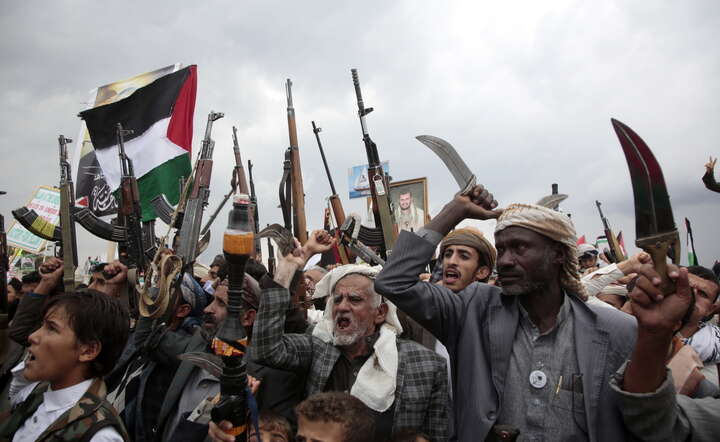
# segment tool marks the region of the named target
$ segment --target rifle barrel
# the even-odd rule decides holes
[[[331,189],[332,195],[337,195],[337,194],[329,167],[325,156],[323,147],[320,139],[319,134],[321,132],[322,128],[316,126],[315,122],[312,121],[313,132],[314,132],[325,169]]]

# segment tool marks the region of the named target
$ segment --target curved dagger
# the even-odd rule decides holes
[[[655,268],[664,279],[663,292],[668,293],[672,290],[672,286],[667,278],[666,257],[670,256],[674,264],[679,264],[680,248],[679,234],[675,224],[669,197],[662,170],[649,147],[630,127],[615,119],[610,119],[622,147],[630,172],[633,190],[635,208],[636,228],[636,245],[649,253],[652,257]]]
[[[429,135],[420,135],[415,138],[432,150],[443,162],[449,170],[461,189],[460,194],[465,195],[469,193],[476,183],[476,178],[451,144],[441,138]]]

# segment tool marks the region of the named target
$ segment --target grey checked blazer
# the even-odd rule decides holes
[[[459,441],[482,441],[496,422],[502,405],[503,389],[516,331],[519,323],[518,297],[503,296],[500,288],[475,282],[456,295],[446,288],[419,281],[418,276],[435,251],[435,245],[414,233],[402,231],[396,242],[391,256],[375,281],[375,289],[433,334],[446,346],[451,359],[454,399],[455,427]],[[636,323],[633,317],[615,310],[587,305],[574,295],[568,296],[574,311],[576,353],[582,377],[589,441],[616,441],[631,440],[625,429],[616,397],[612,394],[609,384],[610,377],[630,355],[636,338]]]
[[[257,317],[254,324],[251,344],[253,353],[259,363],[272,367],[302,372],[306,377],[306,397],[322,391],[341,353],[338,348],[310,335],[302,334],[284,334],[283,327],[286,311],[290,305],[290,296],[288,290],[281,288],[263,289],[263,295]],[[435,441],[447,440],[448,423],[447,410],[448,400],[446,363],[443,358],[416,343],[399,339],[397,343],[399,355],[399,360],[394,408],[393,433],[405,429],[415,429],[425,432]]]

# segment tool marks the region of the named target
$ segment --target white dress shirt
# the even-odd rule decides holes
[[[49,389],[43,395],[43,401],[34,414],[26,420],[13,437],[12,442],[33,442],[53,423],[64,413],[73,407],[84,395],[92,383],[93,379],[89,379],[78,384],[56,391]],[[113,427],[106,427],[99,431],[91,438],[91,442],[122,442],[123,440],[119,433]],[[11,398],[15,403],[24,401],[38,384],[38,382],[33,382],[20,390],[15,398]]]

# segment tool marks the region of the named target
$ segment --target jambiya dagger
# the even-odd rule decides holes
[[[651,255],[656,270],[663,279],[663,292],[667,294],[674,290],[674,285],[667,276],[667,257],[670,257],[674,264],[678,264],[680,256],[680,245],[679,234],[675,224],[672,209],[663,174],[659,164],[645,142],[630,127],[613,118],[611,122],[620,142],[628,165],[631,178],[634,200],[636,228],[636,245]]]

